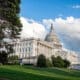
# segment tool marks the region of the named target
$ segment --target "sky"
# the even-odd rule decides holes
[[[45,18],[47,18],[45,19],[51,18],[55,19],[57,17],[61,17],[66,18],[68,16],[73,16],[77,18],[80,17],[80,0],[22,0],[21,7],[21,16],[22,16],[36,20],[40,20],[40,21]]]
[[[44,39],[48,32],[49,32],[50,28],[50,24],[53,23],[54,29],[61,42],[62,45],[63,43],[63,47],[67,49],[72,50],[79,52],[80,52],[80,0],[22,0],[21,3],[20,8],[21,6],[20,18],[21,22],[23,25],[22,31],[21,33],[21,37],[27,38],[28,37],[34,37]]]

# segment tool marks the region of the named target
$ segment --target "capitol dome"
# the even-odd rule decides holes
[[[45,39],[45,41],[50,42],[56,46],[61,47],[62,45],[61,46],[60,41],[57,36],[54,30],[53,25],[54,24],[51,24],[51,28],[49,33],[47,35]]]

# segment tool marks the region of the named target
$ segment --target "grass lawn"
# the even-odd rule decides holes
[[[39,68],[27,66],[12,65],[8,66],[10,65],[6,65],[4,66],[0,66],[0,80],[80,80],[80,71],[76,70],[63,69],[59,68]]]

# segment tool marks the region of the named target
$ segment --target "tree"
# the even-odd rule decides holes
[[[64,67],[66,67],[66,68],[70,66],[70,62],[68,60],[64,59]]]
[[[37,67],[47,67],[46,61],[46,57],[42,54],[38,56],[37,65]]]
[[[56,67],[64,67],[64,63],[63,59],[59,56],[55,57],[53,55],[51,59],[52,59],[53,66]]]
[[[19,64],[19,60],[17,59],[19,59],[17,55],[13,55],[8,57],[8,62],[11,64]]]
[[[55,59],[54,55],[52,55],[51,58],[53,66],[56,66],[56,57]]]
[[[47,68],[48,67],[53,67],[52,61],[50,59],[46,59]]]
[[[8,59],[7,58],[7,53],[5,51],[1,51],[3,52],[0,52],[0,63],[5,64],[6,64]]]
[[[57,65],[55,66],[60,67],[64,67],[64,63],[63,59],[59,56],[57,56],[56,60],[57,58]]]
[[[0,59],[0,63],[5,64],[3,63],[7,63],[8,59],[7,61],[8,54],[13,53],[13,44],[11,44],[11,39],[10,41],[11,36],[10,33],[11,35],[11,30],[8,28],[12,26],[9,22],[2,20],[0,22],[0,57],[1,55]]]
[[[6,55],[7,54],[6,58],[8,55],[9,54],[13,52],[12,46],[13,47],[12,41],[16,38],[18,38],[19,37],[22,26],[20,22],[19,16],[20,8],[20,0],[0,0],[0,51],[1,55],[5,50]],[[0,61],[1,63],[1,59]]]
[[[12,36],[12,38],[17,37],[18,34],[20,34],[21,28],[22,26],[19,19],[19,15],[20,9],[19,4],[20,6],[20,0],[0,0],[0,19],[5,20],[12,24],[14,26],[12,26],[8,29],[12,30],[11,38]]]

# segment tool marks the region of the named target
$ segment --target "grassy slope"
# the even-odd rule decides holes
[[[80,71],[74,70],[63,69],[57,68],[51,68],[53,69],[45,68],[40,68],[42,69],[33,67],[24,66],[20,67],[22,66],[0,66],[0,78],[6,78],[10,80],[80,80]]]

